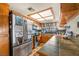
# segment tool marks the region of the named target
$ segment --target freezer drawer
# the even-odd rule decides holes
[[[16,56],[25,56],[29,55],[32,51],[32,42],[29,42],[24,44],[13,48],[13,55]]]

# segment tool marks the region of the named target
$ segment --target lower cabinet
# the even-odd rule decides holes
[[[0,35],[0,56],[9,56],[9,45],[8,34],[6,35]]]
[[[13,55],[16,56],[25,56],[29,55],[32,51],[32,42],[29,42],[24,44],[13,48]]]

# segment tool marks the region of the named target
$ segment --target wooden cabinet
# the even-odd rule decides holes
[[[40,43],[45,43],[54,35],[50,34],[42,34],[39,40]],[[38,38],[39,38],[39,37],[38,36]]]
[[[8,36],[6,35],[0,35],[0,56],[8,56],[9,54],[9,43]]]
[[[9,11],[9,5],[6,3],[0,3],[0,15],[8,15]]]
[[[8,26],[9,22],[9,18],[8,20],[9,12],[9,8],[8,4],[2,3],[0,3],[0,56],[5,56],[9,55],[9,24]]]
[[[8,21],[8,17],[4,15],[0,15],[0,35],[7,34],[8,34],[9,30],[9,25],[8,27],[9,22]]]

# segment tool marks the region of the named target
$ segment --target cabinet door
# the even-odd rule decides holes
[[[9,5],[6,3],[0,3],[0,15],[8,15],[9,13]]]
[[[0,56],[8,56],[9,54],[9,44],[8,35],[0,35]]]
[[[9,25],[8,16],[0,15],[0,35],[4,34],[8,34],[9,30],[9,26],[8,23]]]

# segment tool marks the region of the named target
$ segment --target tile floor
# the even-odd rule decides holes
[[[72,40],[64,39],[60,39],[60,47],[59,52],[60,54],[58,55],[63,56],[79,56],[79,39],[70,39]]]

